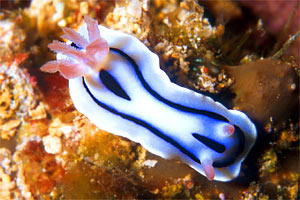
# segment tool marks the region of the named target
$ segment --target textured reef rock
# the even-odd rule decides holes
[[[30,82],[30,78],[29,73],[19,68],[16,61],[9,65],[9,63],[3,63],[0,67],[1,86],[0,99],[0,137],[7,140],[14,136],[18,128],[26,118],[37,119],[42,119],[46,117],[46,114],[43,103],[38,101],[34,98],[35,92]]]
[[[220,39],[224,31],[224,27],[221,25],[215,27],[210,24],[207,18],[204,17],[204,9],[194,1],[183,1],[179,3],[175,1],[171,3],[167,3],[163,1],[155,1],[155,7],[151,11],[153,20],[152,27],[154,35],[150,38],[154,50],[160,57],[162,66],[171,78],[172,80],[176,80],[176,83],[212,93],[217,93],[223,88],[228,86],[232,83],[226,76],[222,70],[216,66],[217,60],[214,54],[214,50],[211,46],[212,44]]]
[[[145,1],[134,0],[130,1],[121,1],[117,2],[113,10],[108,13],[104,21],[104,25],[110,28],[117,30],[121,30],[121,31],[129,34],[134,35],[146,44],[149,44],[148,39],[150,31],[151,25],[151,21],[149,15],[150,1]]]
[[[18,197],[20,197],[20,193],[16,190],[16,184],[12,177],[13,170],[12,169],[12,160],[11,153],[8,149],[4,148],[0,148],[0,199],[9,199],[13,197],[13,196]]]
[[[230,75],[235,78],[234,84],[232,85],[231,89],[236,92],[236,96],[233,101],[233,105],[238,109],[242,110],[248,114],[250,118],[263,124],[266,124],[272,116],[274,123],[278,123],[283,121],[287,118],[289,118],[296,114],[292,111],[297,110],[298,104],[299,79],[295,71],[292,66],[284,62],[268,58],[264,59],[246,63],[239,66],[235,66],[227,67],[227,70]]]
[[[261,1],[254,4],[249,1],[245,0],[239,0],[240,4],[249,9],[257,16],[263,20],[266,30],[273,35],[280,41],[288,39],[289,35],[292,35],[299,31],[300,27],[300,23],[299,19],[300,15],[300,6],[298,1],[279,1],[275,3],[272,1]],[[291,46],[287,51],[287,54],[294,56],[296,61],[299,66],[300,62],[299,52],[300,44],[300,38],[298,38]]]
[[[114,198],[141,199],[169,199],[173,198],[190,199],[299,199],[299,119],[297,115],[299,102],[299,73],[294,72],[298,66],[290,62],[270,59],[259,59],[259,53],[253,52],[245,47],[237,48],[242,43],[222,37],[227,31],[223,25],[213,26],[206,17],[206,10],[195,1],[190,0],[178,1],[166,1],[162,0],[104,1],[54,0],[42,1],[36,0],[29,5],[29,0],[20,5],[19,1],[4,4],[0,1],[1,9],[11,9],[0,14],[0,199],[48,199],[71,198],[108,199]],[[138,144],[125,139],[100,130],[74,108],[68,92],[68,81],[57,74],[45,74],[39,71],[40,66],[54,57],[46,46],[54,39],[63,34],[59,27],[78,28],[82,23],[83,14],[88,14],[101,24],[136,36],[160,57],[161,66],[175,82],[199,91],[221,94],[232,102],[231,106],[246,112],[258,125],[258,142],[243,165],[241,174],[236,180],[226,183],[210,182],[186,165],[175,161],[162,159],[149,153]],[[220,13],[220,9],[227,10],[224,14],[226,21],[243,15],[242,9],[236,3],[229,1],[226,6],[203,4],[214,13]],[[226,55],[225,48],[235,52]],[[16,10],[13,5],[21,7]]]

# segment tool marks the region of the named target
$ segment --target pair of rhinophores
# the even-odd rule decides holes
[[[236,110],[229,110],[221,104],[210,98],[170,82],[168,76],[160,69],[158,56],[150,51],[145,45],[136,38],[130,35],[98,25],[96,21],[85,15],[84,19],[85,23],[78,32],[68,28],[62,28],[65,35],[61,36],[70,41],[66,43],[55,41],[48,45],[50,49],[57,53],[57,60],[48,62],[41,67],[42,71],[53,73],[59,71],[69,82],[70,95],[76,108],[100,129],[125,137],[140,144],[150,152],[167,159],[176,158],[188,164],[197,171],[206,176],[209,180],[228,181],[238,176],[242,162],[245,158],[255,142],[256,138],[256,127],[245,114]]]

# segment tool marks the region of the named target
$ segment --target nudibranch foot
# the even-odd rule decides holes
[[[77,33],[67,28],[62,29],[66,35],[62,36],[70,41],[66,44],[56,41],[49,45],[50,49],[57,52],[57,61],[51,61],[42,66],[41,70],[52,73],[58,71],[69,80],[70,95],[77,110],[83,114],[100,129],[122,136],[139,143],[150,152],[167,159],[178,158],[206,177],[210,180],[229,181],[238,176],[243,161],[256,141],[256,127],[243,112],[228,109],[221,104],[210,98],[172,83],[166,74],[160,69],[158,56],[153,53],[141,42],[136,38],[130,35],[98,25],[96,21],[85,15],[84,19],[85,23]]]
[[[84,19],[87,25],[88,35],[88,40],[73,30],[69,28],[63,28],[63,32],[66,34],[61,37],[71,41],[76,45],[69,45],[65,43],[61,42],[55,40],[47,46],[54,52],[62,54],[69,59],[62,59],[58,61],[51,61],[42,66],[40,70],[51,73],[60,72],[65,78],[70,79],[89,74],[93,73],[100,70],[101,68],[105,68],[106,57],[109,51],[109,47],[107,41],[100,36],[100,32],[98,28],[98,24],[96,20],[91,19],[89,16],[85,15]]]

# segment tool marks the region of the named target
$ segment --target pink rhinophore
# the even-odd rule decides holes
[[[203,160],[201,164],[203,167],[203,169],[208,180],[212,181],[214,178],[215,174],[214,167],[212,165],[212,161],[210,160],[204,160],[204,162]]]

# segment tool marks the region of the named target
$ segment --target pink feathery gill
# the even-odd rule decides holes
[[[97,21],[91,18],[87,15],[84,15],[84,20],[87,25],[89,40],[88,41],[82,36],[71,28],[61,28],[65,34],[61,38],[67,39],[71,41],[81,48],[75,48],[65,43],[56,40],[47,46],[53,51],[67,56],[73,59],[65,59],[50,61],[44,64],[41,68],[42,71],[51,73],[60,72],[63,77],[70,79],[92,73],[99,70],[103,66],[102,64],[109,51],[109,47],[107,42],[100,35]]]

